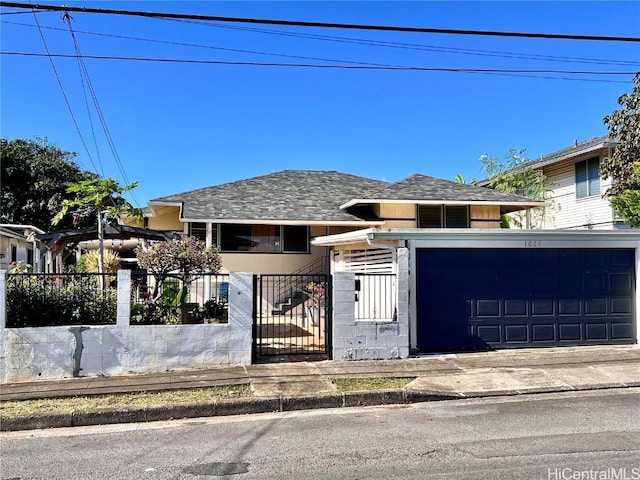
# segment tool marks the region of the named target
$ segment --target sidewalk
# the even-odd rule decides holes
[[[402,360],[301,362],[221,366],[207,369],[114,377],[96,377],[4,384],[0,385],[0,401],[124,392],[189,388],[235,384],[251,384],[255,397],[194,404],[180,404],[127,410],[24,417],[3,417],[0,430],[11,430],[65,426],[146,421],[201,416],[225,415],[306,409],[416,402],[441,399],[612,388],[640,387],[640,347],[636,345],[509,350],[453,354],[427,355]],[[417,377],[402,390],[338,393],[330,380],[334,377],[366,377]]]

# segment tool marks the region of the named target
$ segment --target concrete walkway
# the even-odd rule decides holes
[[[0,385],[0,401],[112,393],[175,389],[250,383],[255,397],[185,405],[181,404],[166,406],[88,414],[45,415],[26,418],[2,417],[1,430],[6,430],[169,419],[193,416],[224,415],[273,411],[411,402],[438,399],[612,388],[640,387],[640,347],[636,345],[623,346],[598,346],[510,350],[455,354],[425,355],[403,360],[302,362],[223,366],[198,370],[112,377],[92,377],[4,384]],[[416,377],[404,389],[393,391],[338,393],[331,381],[332,377],[381,377]]]

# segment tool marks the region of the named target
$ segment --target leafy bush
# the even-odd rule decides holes
[[[63,276],[42,274],[38,275],[7,275],[7,327],[32,327],[37,326],[114,324],[116,320],[117,304],[117,290],[112,286],[105,286],[103,290],[98,286],[99,278],[94,275],[81,275]]]

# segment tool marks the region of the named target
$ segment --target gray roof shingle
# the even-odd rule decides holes
[[[183,203],[183,218],[196,220],[203,219],[293,221],[315,221],[358,222],[364,220],[338,208],[349,199],[362,196],[389,184],[385,182],[334,171],[319,171],[285,170],[270,174],[154,199],[149,203]]]
[[[270,174],[167,196],[151,200],[149,204],[178,203],[183,205],[182,218],[190,220],[270,221],[287,222],[299,221],[308,222],[363,222],[365,219],[338,207],[354,199],[372,199],[419,201],[454,201],[512,203],[531,203],[530,199],[472,185],[462,184],[418,174],[392,184],[387,182],[333,171],[286,170]]]
[[[532,200],[522,196],[504,193],[491,189],[469,184],[463,184],[420,174],[416,174],[380,189],[369,197],[359,197],[365,199],[394,200],[427,201],[455,201],[478,202],[514,203],[531,203]]]

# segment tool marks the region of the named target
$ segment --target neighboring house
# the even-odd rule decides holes
[[[29,225],[0,224],[0,270],[7,270],[12,262],[23,262],[31,265],[34,271],[39,271],[40,267],[40,260],[36,235],[45,232],[35,226]]]
[[[621,229],[630,228],[616,216],[609,200],[603,197],[612,179],[602,180],[599,169],[601,160],[610,155],[617,144],[608,137],[604,136],[574,143],[574,145],[541,157],[529,163],[528,168],[541,169],[546,177],[549,191],[549,202],[544,215],[543,229]],[[487,185],[485,180],[479,185]]]
[[[544,203],[472,185],[466,185],[422,175],[415,175],[395,183],[391,183],[333,171],[286,170],[266,175],[149,200],[144,227],[160,230],[179,232],[197,237],[220,248],[225,271],[248,271],[256,273],[290,273],[304,270],[306,274],[316,264],[322,271],[322,259],[327,257],[327,249],[311,245],[312,238],[374,227],[389,228],[486,229],[500,227],[500,214],[540,206]],[[366,243],[360,246],[363,250],[372,248]]]

